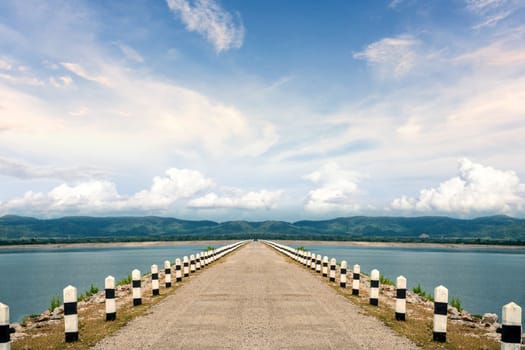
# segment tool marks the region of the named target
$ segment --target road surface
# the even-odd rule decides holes
[[[272,249],[259,242],[253,242],[184,283],[175,293],[150,309],[150,313],[131,322],[114,336],[105,338],[94,349],[418,349],[412,342],[395,334],[388,328],[374,318],[361,314],[358,307],[332,289],[317,276],[292,263]]]

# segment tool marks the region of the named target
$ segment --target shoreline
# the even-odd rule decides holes
[[[301,240],[274,240],[282,244],[289,245],[305,245],[330,246],[377,247],[390,247],[413,248],[437,248],[460,249],[493,249],[516,250],[525,250],[525,246],[521,245],[514,246],[510,245],[495,245],[473,244],[443,243],[416,243],[410,242],[406,243],[402,242],[377,242],[355,241],[323,241]]]
[[[525,246],[521,245],[514,246],[510,245],[495,245],[473,244],[441,243],[423,243],[383,242],[349,241],[327,241],[305,240],[274,240],[277,242],[292,246],[310,246],[314,245],[318,246],[365,247],[420,248],[436,248],[459,249],[488,249],[515,250],[525,250]],[[238,240],[193,240],[191,241],[156,241],[134,242],[110,242],[88,243],[62,243],[40,244],[28,244],[6,245],[0,246],[0,251],[12,249],[55,249],[78,248],[101,248],[124,247],[144,247],[167,246],[218,245],[224,245]]]
[[[15,249],[46,249],[44,248],[53,249],[78,248],[101,248],[124,247],[144,247],[167,246],[178,246],[223,245],[234,242],[239,240],[204,240],[202,241],[156,241],[134,242],[110,242],[88,243],[62,243],[40,244],[28,244],[6,245],[0,246],[0,250]]]

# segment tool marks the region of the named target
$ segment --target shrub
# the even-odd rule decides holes
[[[412,291],[423,298],[429,301],[434,301],[434,299],[432,295],[424,290],[422,288],[420,283],[418,283],[417,286],[413,287]]]

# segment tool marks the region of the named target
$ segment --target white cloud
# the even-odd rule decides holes
[[[58,88],[65,87],[67,87],[73,84],[73,80],[71,76],[67,75],[63,75],[65,76],[54,77],[50,77],[49,82],[50,80],[51,85]]]
[[[469,214],[474,212],[485,213],[501,213],[510,214],[519,212],[525,209],[525,184],[520,183],[520,179],[514,171],[504,171],[472,162],[466,158],[459,160],[458,175],[440,184],[437,188],[425,189],[421,190],[418,198],[412,198],[405,196],[395,199],[391,205],[395,209],[433,212],[431,211]]]
[[[218,186],[213,181],[198,171],[187,169],[170,168],[161,176],[154,177],[150,188],[128,195],[120,194],[117,190],[115,183],[107,180],[98,180],[92,179],[74,184],[63,183],[46,193],[28,191],[21,197],[8,200],[0,203],[0,214],[14,213],[47,216],[65,215],[78,213],[87,214],[116,213],[173,213],[177,208],[204,209],[271,209],[275,207],[284,192],[263,190],[246,192],[236,188],[225,189]],[[0,173],[21,178],[55,178],[64,177],[75,178],[73,170],[68,176],[62,176],[68,171],[64,170],[35,169],[25,168],[18,164],[5,164],[0,161]]]
[[[410,35],[401,35],[401,36],[390,38],[384,38],[376,42],[369,44],[363,52],[354,53],[353,58],[364,60],[373,68],[377,68],[383,77],[387,77],[391,76],[399,78],[409,73],[415,65],[417,60],[417,55],[415,48],[421,43],[417,39]]]
[[[11,83],[23,85],[36,86],[42,86],[45,84],[41,80],[35,77],[23,75],[21,76],[3,73],[0,73],[0,79],[4,80]]]
[[[166,209],[180,199],[185,199],[194,196],[202,191],[214,186],[214,182],[199,172],[194,170],[171,168],[166,171],[165,176],[158,176],[154,178],[150,189],[141,191],[132,196],[126,205],[134,208],[149,209]]]
[[[240,209],[270,209],[275,208],[283,193],[282,191],[272,191],[264,190],[245,193],[236,189],[235,191],[228,191],[224,194],[218,194],[214,192],[209,193],[204,196],[194,199],[189,202],[189,207],[198,208],[217,209],[217,208]]]
[[[517,0],[467,0],[467,9],[483,18],[481,22],[473,26],[473,29],[480,29],[486,27],[492,27],[497,25],[501,21],[513,14],[519,8],[524,6],[523,1]]]
[[[144,62],[144,58],[134,49],[127,45],[118,42],[114,44],[122,51],[122,52],[127,58],[138,63],[142,63]]]
[[[56,179],[64,181],[69,181],[81,179],[106,177],[109,173],[101,169],[86,166],[65,168],[61,167],[39,166],[30,165],[8,158],[0,157],[0,175],[14,177],[20,179]]]
[[[305,206],[306,211],[319,212],[358,210],[361,206],[355,202],[355,197],[358,192],[358,180],[359,176],[356,172],[343,169],[336,163],[327,163],[318,170],[307,175],[304,178],[319,186],[309,192]]]
[[[82,106],[77,109],[69,112],[69,115],[76,117],[79,117],[84,116],[89,112],[89,108],[85,106]]]
[[[0,58],[0,69],[3,70],[10,70],[14,67],[13,66],[10,61],[4,58]]]
[[[219,52],[235,48],[241,48],[244,36],[244,28],[238,17],[235,21],[234,16],[220,7],[214,0],[197,0],[192,4],[187,0],[167,0],[168,6],[172,12],[180,14],[181,20],[185,23],[187,30],[197,32],[206,37],[208,41],[214,45],[216,51]]]
[[[71,72],[84,79],[98,83],[105,86],[111,85],[109,84],[109,80],[107,77],[99,75],[95,75],[87,72],[83,66],[77,63],[70,63],[64,62],[63,61],[62,66]]]

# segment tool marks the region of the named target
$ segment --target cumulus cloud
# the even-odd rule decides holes
[[[225,189],[215,184],[215,182],[198,171],[189,169],[170,168],[161,176],[154,177],[150,188],[128,195],[120,194],[117,189],[115,183],[107,180],[87,180],[72,184],[64,183],[45,193],[28,191],[21,197],[5,201],[0,204],[0,214],[15,213],[46,216],[74,214],[78,213],[87,214],[114,213],[166,213],[174,210],[175,206],[196,209],[226,208],[231,209],[269,209],[274,208],[282,195],[282,191],[270,191],[266,190],[247,192],[235,188],[231,189]]]
[[[481,213],[500,213],[511,214],[525,209],[525,184],[520,183],[520,179],[514,171],[504,171],[472,162],[467,158],[459,160],[458,175],[442,183],[436,188],[425,189],[421,190],[418,199],[405,196],[394,199],[391,205],[393,209],[423,211],[432,211],[467,214],[476,212]]]
[[[275,208],[283,193],[282,191],[269,191],[267,190],[255,191],[244,193],[238,190],[235,190],[221,195],[214,192],[209,193],[204,196],[194,199],[189,202],[189,207],[198,208],[216,209],[220,208],[237,209],[270,209]]]
[[[49,82],[50,80],[51,85],[58,88],[65,87],[67,87],[73,84],[73,79],[68,75],[63,75],[65,76],[54,77],[50,77]]]
[[[234,16],[220,7],[214,0],[195,0],[194,2],[187,0],[167,0],[168,7],[173,12],[180,15],[181,20],[186,26],[187,30],[196,32],[205,37],[209,42],[213,44],[217,52],[225,51],[234,48],[241,48],[244,36],[244,28],[238,16]]]
[[[385,77],[391,76],[399,78],[409,73],[416,64],[417,56],[415,49],[420,43],[417,39],[410,35],[401,35],[401,36],[390,38],[384,38],[376,42],[369,44],[366,49],[360,52],[354,53],[353,58],[364,60],[372,67],[378,69],[381,75]]]
[[[316,184],[318,187],[308,192],[305,208],[307,211],[318,212],[353,210],[357,210],[361,207],[356,203],[354,198],[358,191],[358,184],[359,174],[353,171],[343,169],[336,163],[324,164],[320,169],[305,176],[304,178]]]

